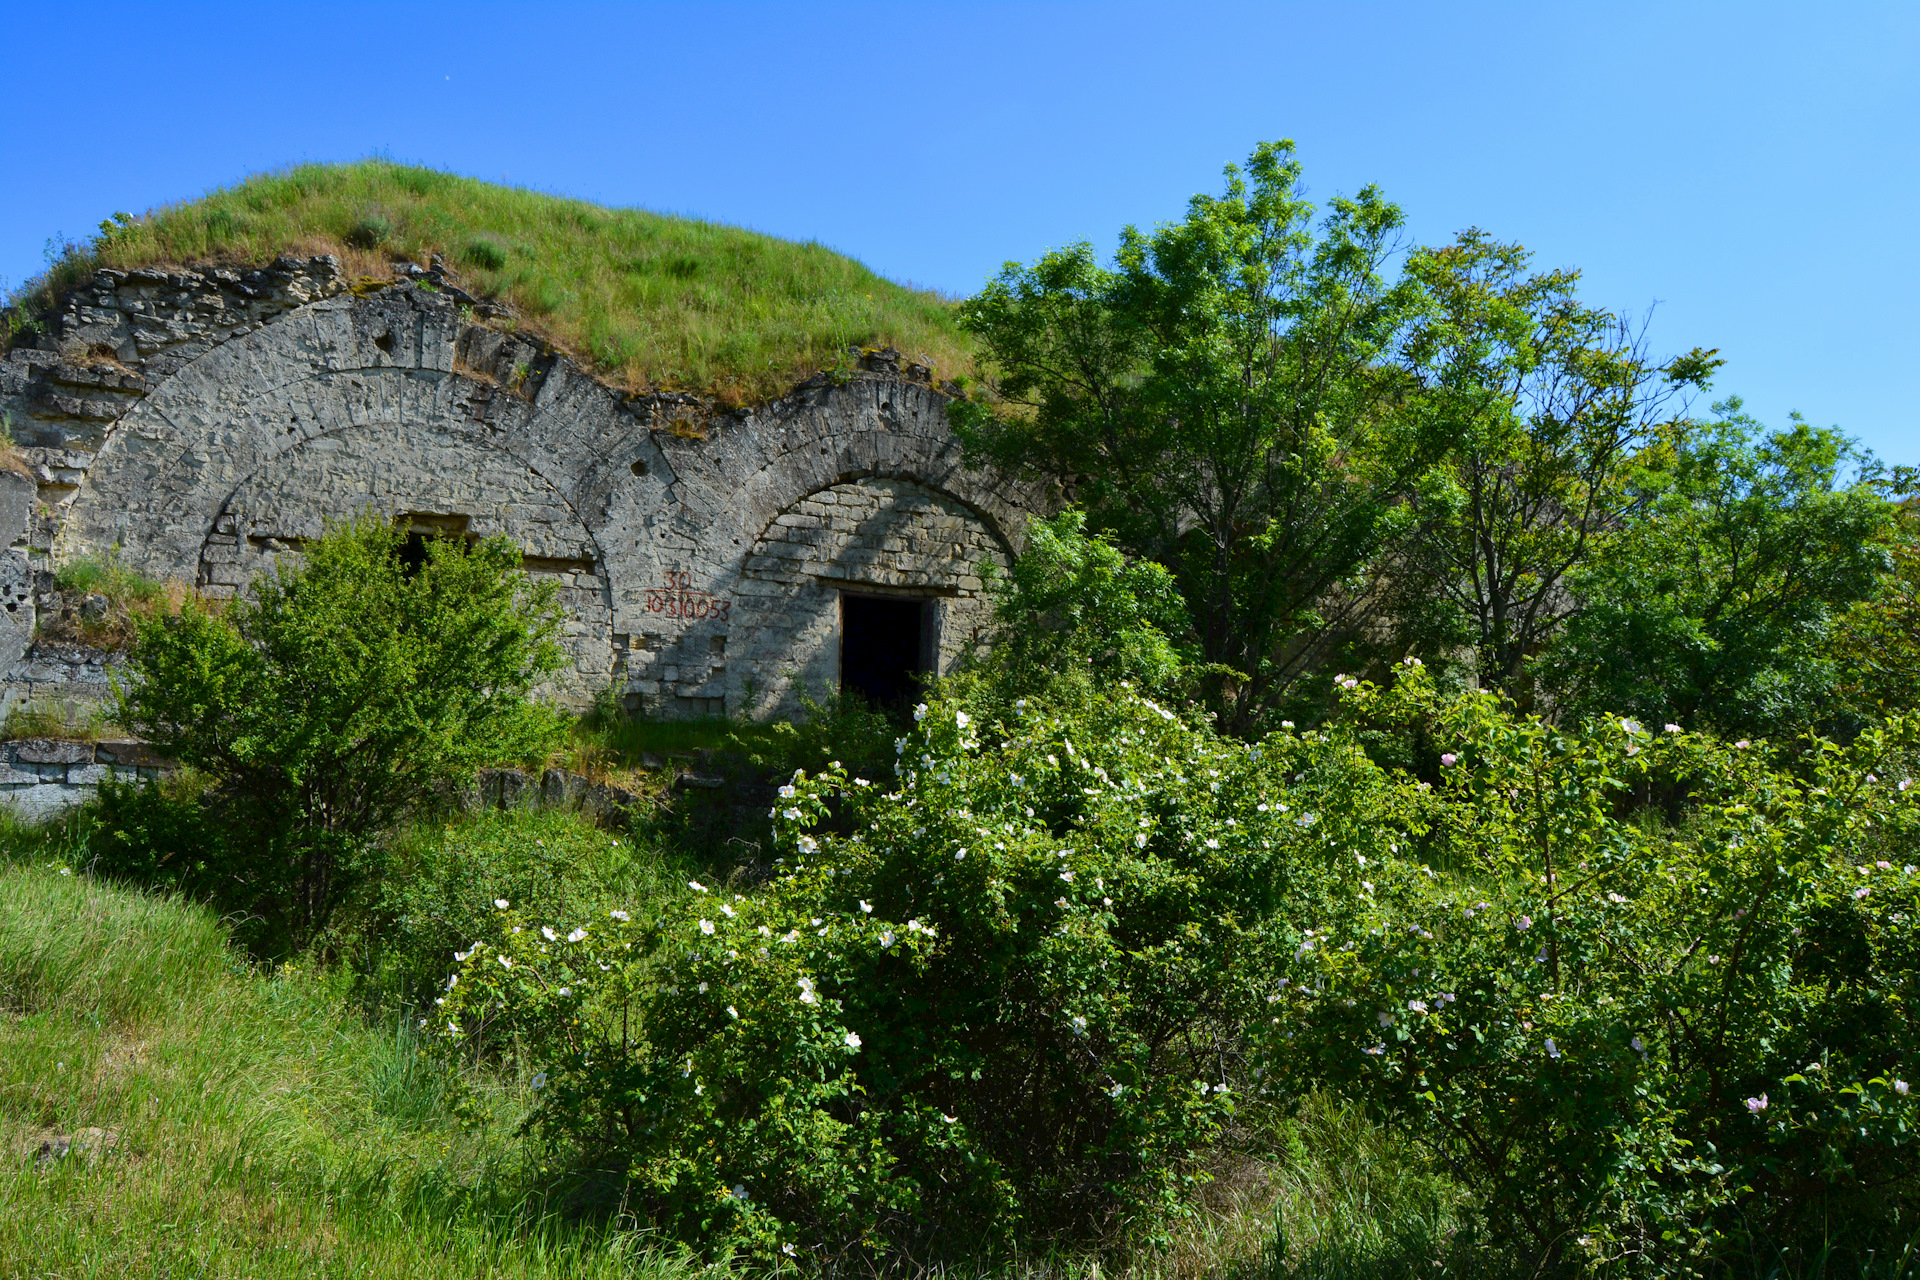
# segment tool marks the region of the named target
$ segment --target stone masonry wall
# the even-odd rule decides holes
[[[1011,548],[988,522],[956,500],[907,479],[876,479],[834,485],[804,497],[775,518],[752,547],[735,590],[743,632],[752,639],[712,679],[723,678],[727,705],[755,715],[775,711],[790,684],[821,693],[839,687],[838,603],[841,592],[929,599],[934,610],[932,668],[943,673],[976,644],[991,615],[978,569],[985,562],[1005,571]],[[641,682],[639,692],[653,697],[652,682]]]
[[[0,742],[0,801],[25,821],[41,822],[92,797],[100,782],[111,775],[122,779],[153,778],[170,766],[137,741],[84,742],[37,738]]]
[[[37,347],[0,358],[0,401],[31,479],[0,472],[0,606],[0,692],[47,696],[57,655],[32,652],[34,600],[60,565],[107,554],[150,578],[183,580],[209,596],[228,595],[333,519],[369,510],[426,532],[467,538],[503,531],[522,545],[527,571],[556,576],[569,611],[570,665],[549,692],[577,707],[609,688],[654,715],[793,711],[800,691],[837,681],[837,592],[915,594],[937,601],[939,664],[956,659],[984,620],[977,568],[1017,551],[1027,513],[1048,505],[1037,489],[967,468],[945,420],[951,392],[893,352],[864,352],[851,378],[814,377],[767,406],[722,413],[686,394],[623,395],[511,326],[502,309],[464,294],[442,269],[397,268],[393,284],[349,286],[331,258],[281,259],[262,272],[102,272],[61,309]],[[71,662],[74,692],[105,683]]]

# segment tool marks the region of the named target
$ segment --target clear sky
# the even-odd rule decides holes
[[[1771,423],[1795,409],[1858,436],[1890,462],[1920,463],[1915,287],[1920,281],[1920,4],[1611,3],[1031,4],[373,4],[85,4],[0,0],[11,110],[0,138],[0,276],[14,286],[39,269],[48,236],[80,236],[117,208],[138,212],[284,163],[383,155],[598,201],[697,215],[832,245],[894,278],[966,295],[1002,263],[1083,238],[1109,249],[1121,225],[1169,220],[1262,138],[1294,138],[1318,196],[1376,183],[1408,210],[1413,237],[1432,242],[1473,224],[1534,249],[1537,265],[1581,267],[1590,300],[1652,317],[1657,349],[1718,346],[1729,361],[1716,386]]]

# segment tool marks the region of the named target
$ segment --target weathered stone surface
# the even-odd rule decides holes
[[[0,790],[0,804],[6,805],[21,821],[32,824],[44,823],[91,798],[95,793],[94,788],[69,786],[61,782],[42,782],[36,785]]]
[[[128,740],[104,740],[95,744],[95,758],[99,761],[121,766],[158,769],[172,767],[172,761],[156,752],[147,743]]]
[[[929,601],[926,663],[942,671],[974,645],[986,617],[978,566],[1002,566],[1019,545],[1027,513],[1045,505],[1038,491],[966,468],[945,420],[951,390],[935,389],[925,363],[891,350],[852,353],[860,370],[849,382],[817,377],[762,408],[718,414],[685,392],[623,397],[532,339],[479,322],[495,310],[461,293],[439,268],[360,299],[347,292],[337,262],[286,258],[254,273],[103,272],[68,299],[41,351],[16,351],[0,362],[0,408],[21,420],[38,493],[17,503],[0,480],[0,525],[19,564],[0,559],[0,606],[18,598],[26,630],[11,639],[0,622],[0,669],[10,698],[107,697],[113,661],[32,642],[32,573],[109,553],[148,577],[182,579],[206,597],[229,597],[332,520],[371,511],[431,536],[507,535],[522,546],[527,571],[553,580],[570,619],[561,638],[570,658],[549,692],[578,707],[612,685],[631,707],[659,715],[786,712],[839,684],[840,594],[906,595]]]
[[[35,624],[33,578],[30,558],[37,489],[36,481],[16,471],[0,469],[0,673],[18,663],[31,641]]]
[[[94,756],[92,743],[35,738],[20,740],[7,744],[8,753],[19,762],[37,764],[63,764],[92,763]]]

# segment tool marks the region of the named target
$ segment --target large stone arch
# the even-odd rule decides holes
[[[841,687],[841,599],[848,594],[923,601],[926,631],[923,667],[941,675],[979,644],[991,615],[979,570],[985,562],[1004,572],[1013,547],[993,521],[954,494],[910,479],[890,477],[847,477],[807,493],[770,518],[750,548],[733,591],[724,688],[728,706],[756,716],[791,711],[802,694],[818,694]]]
[[[183,567],[198,564],[198,549],[222,506],[239,485],[312,440],[350,430],[433,428],[468,433],[518,457],[530,470],[549,471],[558,457],[539,457],[539,433],[527,429],[538,415],[533,403],[459,371],[458,321],[449,315],[397,306],[373,306],[340,299],[301,308],[265,328],[224,344],[182,367],[112,426],[71,504],[52,548],[55,563],[112,546],[128,566],[153,576],[179,575]],[[564,492],[568,476],[554,482]]]

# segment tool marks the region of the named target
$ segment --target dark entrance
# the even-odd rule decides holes
[[[476,539],[467,531],[472,517],[465,515],[450,515],[407,512],[396,517],[396,524],[408,529],[398,555],[405,575],[411,577],[426,565],[430,557],[428,542],[431,538],[454,537],[470,544]]]
[[[856,693],[880,707],[900,706],[919,692],[918,676],[926,669],[923,661],[925,604],[923,600],[841,595],[841,684],[844,693]]]

